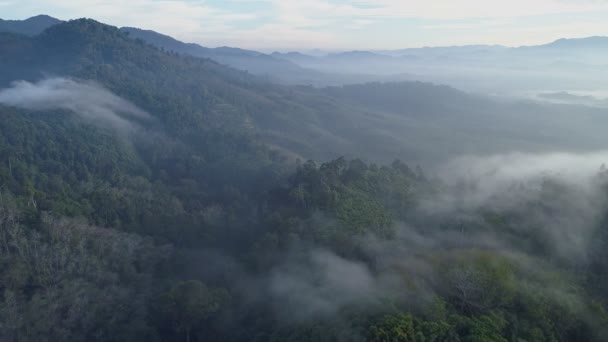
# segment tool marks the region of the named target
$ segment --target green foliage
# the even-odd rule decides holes
[[[410,314],[398,314],[396,315],[387,315],[380,319],[379,322],[370,327],[369,332],[368,340],[376,342],[392,341],[399,342],[425,342],[448,341],[460,341],[453,327],[448,323],[444,321],[437,321],[433,322],[420,320],[415,318]]]
[[[0,235],[2,242],[0,253],[0,286],[2,290],[1,321],[7,323],[0,326],[0,335],[4,338],[14,340],[100,340],[117,341],[132,338],[138,334],[147,336],[154,332],[146,322],[145,311],[140,310],[149,293],[156,268],[169,258],[170,249],[154,245],[150,239],[106,229],[96,228],[74,220],[56,219],[44,216],[38,227],[26,226],[21,222],[22,218],[10,196],[4,194],[0,206]]]
[[[417,210],[421,202],[443,191],[443,187],[398,160],[388,167],[342,158],[320,164],[310,161],[293,166],[286,157],[264,145],[253,122],[264,122],[278,130],[299,128],[301,115],[317,113],[320,124],[341,131],[348,121],[330,115],[337,107],[315,90],[275,86],[207,60],[176,56],[131,39],[115,28],[85,19],[58,25],[35,38],[0,34],[0,85],[17,78],[36,79],[47,72],[97,81],[149,112],[154,119],[135,122],[138,129],[126,136],[64,111],[28,111],[0,106],[0,341],[169,341],[180,340],[265,341],[605,341],[608,323],[606,278],[608,235],[604,219],[594,233],[588,260],[580,264],[562,262],[542,235],[520,224],[527,215],[551,215],[561,208],[553,202],[562,200],[567,188],[545,182],[538,198],[509,211],[485,210],[474,220],[460,216],[423,216]],[[322,300],[349,295],[321,282],[326,278],[345,285],[363,298],[338,301],[330,314],[300,318],[308,308],[293,308],[271,296],[281,268],[289,268],[289,261],[320,250],[336,258],[320,261],[322,277],[303,271],[289,295],[305,297],[301,305],[322,305],[313,291],[320,289]],[[520,247],[526,257],[505,252],[504,246],[475,247],[474,234],[481,232]],[[329,89],[344,96],[360,96],[366,88]],[[347,264],[358,276],[329,267],[330,262]],[[374,97],[382,99],[385,86],[375,85]],[[405,239],[399,226],[414,226]]]
[[[284,213],[294,212],[290,207],[300,207],[299,215],[308,215],[319,211],[336,220],[339,227],[338,231],[350,236],[362,235],[371,233],[384,237],[391,237],[394,233],[393,226],[394,222],[393,217],[403,217],[413,206],[414,198],[411,191],[415,187],[422,187],[426,184],[405,166],[397,161],[392,167],[378,167],[374,165],[368,166],[360,160],[354,160],[349,162],[341,158],[318,167],[312,162],[308,162],[300,166],[291,180],[288,188],[277,198],[277,202],[288,200],[289,207],[285,208]]]
[[[217,313],[226,303],[229,299],[229,295],[226,290],[220,289],[210,289],[202,283],[198,281],[188,281],[175,284],[161,300],[161,309],[164,319],[174,323],[173,325],[177,332],[186,336],[186,340],[190,342],[192,335],[192,330],[202,325],[212,315]]]

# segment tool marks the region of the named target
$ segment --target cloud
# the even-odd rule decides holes
[[[447,163],[440,172],[440,177],[450,185],[467,184],[473,189],[474,195],[472,204],[478,206],[497,194],[503,193],[514,184],[538,184],[548,178],[556,179],[567,184],[574,185],[586,191],[593,191],[595,187],[595,179],[602,166],[608,165],[608,151],[593,152],[576,154],[571,153],[530,154],[522,153],[514,153],[482,157],[478,156],[468,156],[455,159]]]
[[[298,309],[292,318],[304,319],[321,315],[333,315],[342,307],[351,304],[369,301],[377,293],[377,281],[365,264],[343,258],[327,250],[314,250],[309,252],[301,262],[290,261],[271,275],[269,289],[274,298],[283,306]]]
[[[12,87],[0,90],[0,103],[11,106],[32,110],[69,110],[91,121],[110,125],[115,128],[122,129],[129,128],[133,125],[131,119],[148,119],[149,115],[131,103],[117,96],[101,86],[91,82],[82,82],[64,78],[51,78],[34,83],[23,81],[13,82]]]
[[[406,222],[397,222],[395,239],[387,240],[371,235],[356,238],[357,257],[340,255],[325,249],[311,249],[300,252],[301,246],[294,247],[296,256],[285,258],[269,277],[268,286],[264,287],[277,307],[278,316],[299,320],[340,315],[343,308],[362,305],[369,312],[386,298],[405,302],[411,309],[427,307],[438,293],[451,293],[461,280],[460,269],[453,269],[463,260],[490,251],[499,260],[508,260],[531,279],[562,266],[579,267],[587,263],[591,244],[607,202],[604,191],[607,180],[602,166],[608,159],[608,150],[584,154],[555,153],[551,154],[525,154],[517,153],[484,157],[468,157],[455,160],[447,164],[442,175],[444,186],[439,194],[425,199]],[[558,293],[562,290],[559,284],[543,284],[545,293]],[[487,213],[497,213],[498,221],[493,221]],[[455,271],[446,275],[444,265]],[[476,272],[470,263],[464,270]],[[507,215],[505,221],[500,223],[501,215]]]
[[[539,237],[553,257],[575,263],[584,262],[589,252],[588,248],[603,214],[603,210],[608,202],[604,190],[607,183],[606,165],[608,165],[608,150],[577,154],[569,153],[531,154],[515,153],[483,157],[462,157],[449,162],[439,173],[445,187],[439,195],[424,201],[419,208],[425,217],[463,218],[464,222],[481,218],[480,213],[490,212],[520,217],[508,230],[522,235]],[[499,230],[492,233],[504,242],[509,240]],[[509,246],[513,250],[520,250],[519,246]]]
[[[403,0],[227,0],[221,1],[157,0],[107,1],[87,0],[78,1],[64,0],[49,0],[43,1],[21,0],[11,1],[3,15],[18,19],[42,12],[64,19],[89,17],[117,26],[134,26],[158,31],[174,36],[178,39],[210,46],[233,45],[254,48],[344,48],[348,46],[364,48],[398,48],[423,45],[477,43],[485,42],[518,45],[542,42],[564,36],[568,37],[603,33],[607,27],[602,12],[608,12],[608,1],[538,0],[533,1],[517,0],[510,1],[496,0],[431,1]],[[570,15],[552,23],[546,23],[548,16]],[[521,23],[520,19],[537,17],[536,23]],[[466,32],[454,33],[451,27],[469,28]],[[487,25],[490,21],[499,21],[507,24],[497,28],[493,24]],[[516,34],[509,33],[511,28],[519,28],[523,32]],[[546,24],[556,29],[542,30]],[[491,36],[486,32],[492,28]]]
[[[167,0],[134,0],[130,1],[114,0],[99,1],[95,0],[81,0],[76,2],[69,0],[51,0],[43,1],[21,0],[12,2],[11,11],[16,19],[23,19],[16,16],[27,17],[41,12],[65,20],[86,17],[95,19],[116,26],[134,26],[154,30],[173,35],[180,39],[190,40],[202,37],[208,38],[215,35],[234,30],[234,24],[244,20],[250,20],[255,18],[255,13],[228,10],[217,6],[211,6],[205,1]]]
[[[501,0],[467,0],[455,1],[443,0],[426,2],[413,0],[398,1],[388,0],[362,0],[353,2],[355,3],[368,6],[365,12],[371,15],[381,17],[415,17],[437,19],[493,18],[527,16],[602,10],[608,9],[608,1],[575,1],[541,0],[530,1],[520,0],[505,1]]]

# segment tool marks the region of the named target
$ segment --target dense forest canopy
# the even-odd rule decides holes
[[[574,151],[603,145],[602,129],[589,130],[586,121],[603,122],[601,109],[501,102],[466,94],[451,88],[420,83],[372,84],[326,88],[281,86],[208,60],[157,49],[111,26],[85,19],[56,24],[35,37],[0,32],[0,285],[0,339],[10,341],[606,341],[608,337],[608,187],[607,154],[506,154],[492,158],[467,158],[451,163],[436,175],[399,159],[408,155],[418,163],[426,153],[436,160],[455,141],[477,145],[477,131],[494,136],[496,146],[476,146],[485,152],[528,146],[533,153],[560,142]],[[388,126],[410,127],[411,136],[387,138]],[[560,136],[566,129],[587,134],[575,143]],[[510,125],[500,114],[511,113],[527,125]],[[571,108],[581,109],[578,126],[568,119]],[[456,132],[445,140],[423,137],[431,131],[438,137],[452,129]],[[421,150],[422,141],[436,141],[435,149]],[[530,141],[536,128],[543,126],[547,133]],[[552,125],[542,125],[543,115],[555,115]]]

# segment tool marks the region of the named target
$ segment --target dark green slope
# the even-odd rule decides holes
[[[347,118],[348,110],[313,89],[288,88],[267,83],[244,72],[237,71],[208,60],[166,53],[144,43],[130,38],[118,29],[89,20],[77,20],[54,26],[39,36],[32,38],[21,37],[8,34],[0,34],[0,55],[3,62],[0,66],[0,83],[6,86],[14,80],[24,79],[33,81],[48,76],[67,76],[99,82],[117,94],[130,100],[159,119],[165,129],[188,139],[203,140],[206,132],[211,136],[233,136],[237,139],[258,134],[261,139],[289,152],[312,158],[328,159],[337,156],[348,148],[350,143],[333,131],[347,131],[352,125]],[[319,149],[309,143],[315,140],[337,146],[329,149]],[[324,126],[324,122],[333,122],[333,126]]]
[[[89,20],[78,20],[55,26],[33,39],[6,34],[0,35],[0,53],[3,62],[0,66],[0,81],[4,86],[16,79],[36,80],[46,76],[65,76],[97,81],[119,95],[132,101],[158,118],[169,131],[197,136],[201,130],[212,133],[223,126],[224,133],[252,129],[247,121],[254,120],[265,123],[272,128],[274,120],[285,116],[287,111],[294,111],[292,118],[308,115],[303,109],[304,105],[290,98],[297,94],[296,90],[269,84],[246,73],[229,68],[207,59],[181,56],[161,51],[140,41],[132,39],[117,29]],[[242,136],[244,131],[236,134]]]
[[[265,85],[245,74],[219,65],[212,61],[174,56],[127,37],[117,29],[88,20],[78,20],[55,26],[35,38],[18,37],[10,34],[2,34],[1,55],[5,58],[0,70],[5,85],[12,79],[36,80],[43,76],[58,75],[96,81],[150,113],[153,119],[143,121],[133,137],[126,137],[110,129],[89,124],[76,116],[45,111],[22,115],[10,108],[2,107],[4,136],[13,138],[4,141],[3,148],[13,149],[2,157],[3,174],[18,174],[22,182],[10,185],[12,192],[21,197],[30,197],[45,210],[58,210],[58,214],[84,215],[100,225],[118,227],[188,241],[188,234],[168,228],[169,222],[182,222],[181,227],[198,227],[200,211],[218,198],[232,186],[244,192],[261,190],[283,168],[270,166],[280,162],[280,157],[260,144],[247,116],[243,102],[255,96],[250,89],[254,86],[264,90]],[[68,143],[75,160],[55,160]],[[70,193],[64,196],[55,192],[54,187],[60,186]],[[52,185],[56,178],[70,183],[66,186]],[[11,171],[9,162],[24,164]],[[173,193],[188,188],[177,199]],[[198,214],[176,219],[185,212]],[[91,212],[91,208],[104,208],[104,212]],[[52,168],[52,164],[61,164],[62,168]],[[148,196],[141,198],[143,189]]]
[[[217,106],[225,103],[221,96],[232,96],[235,87],[250,84],[257,81],[245,74],[219,65],[208,60],[172,56],[136,40],[130,39],[116,28],[98,23],[91,20],[77,20],[52,27],[39,36],[27,40],[8,35],[2,35],[2,55],[7,57],[1,67],[3,84],[13,81],[6,75],[11,69],[13,74],[21,71],[26,75],[22,79],[33,80],[50,76],[75,77],[99,82],[119,94],[134,101],[157,116],[172,128],[189,127],[194,123],[197,130],[203,126],[194,122],[196,116],[211,115]],[[189,101],[190,108],[196,106],[199,113],[182,114],[183,118],[192,121],[179,123],[170,120],[173,113],[167,113],[161,108],[154,108],[179,97],[176,101],[183,103]]]

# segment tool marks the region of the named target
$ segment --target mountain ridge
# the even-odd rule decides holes
[[[122,27],[121,31],[129,33],[132,37],[141,39],[159,48],[196,57],[208,58],[235,68],[248,71],[254,74],[263,76],[266,75],[273,76],[278,73],[293,73],[293,74],[305,72],[302,68],[291,62],[280,59],[255,51],[229,47],[208,48],[194,43],[185,43],[167,35],[162,34],[152,30],[146,30],[130,27]]]
[[[542,151],[549,146],[596,146],[605,139],[602,131],[588,130],[579,142],[560,138],[566,126],[570,130],[585,129],[586,119],[603,120],[592,110],[580,109],[581,121],[575,125],[569,121],[569,108],[551,108],[527,104],[505,104],[448,87],[418,82],[388,83],[374,83],[352,86],[321,88],[279,85],[208,59],[181,55],[161,50],[114,27],[88,19],[80,19],[56,25],[36,37],[0,34],[0,84],[7,86],[15,80],[35,81],[54,75],[95,81],[151,113],[170,133],[196,142],[218,133],[235,140],[247,136],[256,138],[258,142],[303,159],[327,160],[343,155],[385,162],[396,157],[427,164],[445,158],[455,148],[472,153],[489,153],[531,147]],[[492,144],[477,145],[474,140],[492,133]],[[437,136],[437,143],[429,148],[424,142],[428,135]],[[512,120],[512,111],[527,124],[522,128]],[[536,136],[539,129],[551,132],[548,136]],[[473,127],[466,122],[476,122]],[[512,139],[514,133],[520,138]]]
[[[0,19],[0,32],[9,32],[28,35],[29,36],[33,36],[41,33],[48,28],[54,25],[61,23],[62,21],[47,15],[42,14],[23,20],[6,20]]]
[[[560,38],[550,42],[542,44],[515,46],[511,47],[495,44],[478,44],[443,46],[426,46],[418,48],[411,48],[384,50],[346,50],[339,52],[326,54],[325,57],[356,57],[369,56],[378,57],[393,56],[397,54],[402,55],[415,51],[456,51],[508,49],[557,47],[561,48],[568,47],[572,48],[591,47],[598,44],[603,46],[608,45],[608,36],[589,36],[576,38]],[[137,38],[141,38],[156,46],[170,49],[176,52],[186,51],[190,54],[202,54],[215,52],[229,52],[236,54],[268,58],[279,57],[284,61],[289,59],[283,57],[317,58],[319,57],[296,51],[291,51],[283,53],[275,52],[268,54],[257,51],[225,46],[213,48],[205,47],[195,43],[182,42],[168,35],[152,30],[126,26],[120,29],[131,33]],[[6,20],[0,19],[0,32],[23,33],[29,35],[37,35],[46,29],[63,21],[45,14],[41,14],[22,20]]]

